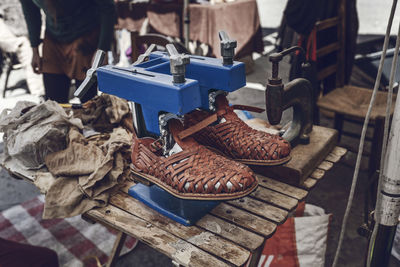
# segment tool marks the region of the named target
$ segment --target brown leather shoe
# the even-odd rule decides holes
[[[228,101],[224,95],[218,95],[215,102],[217,110],[216,114],[220,123],[207,126],[193,135],[196,141],[205,146],[211,149],[215,149],[227,157],[242,163],[252,165],[262,165],[269,166],[283,164],[290,160],[290,152],[291,150],[290,143],[279,136],[256,130],[250,127],[238,117],[234,111],[235,108],[242,109],[247,109],[251,111],[255,111],[260,109],[243,106],[229,106]],[[185,127],[190,127],[210,116],[212,113],[201,110],[196,110],[184,116]]]
[[[132,161],[131,170],[134,175],[147,180],[159,186],[178,198],[188,199],[209,200],[223,200],[239,198],[248,195],[257,187],[258,183],[254,173],[246,166],[240,163],[228,159],[211,151],[198,143],[190,136],[190,133],[183,131],[183,126],[180,121],[174,119],[169,121],[169,129],[175,141],[183,150],[168,157],[162,156],[161,150],[157,148],[155,139],[147,137],[145,138],[138,138],[134,135],[132,147]]]

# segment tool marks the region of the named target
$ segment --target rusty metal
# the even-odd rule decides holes
[[[266,89],[266,110],[269,122],[273,125],[279,124],[281,120],[283,111],[291,107],[293,108],[293,119],[289,129],[283,133],[283,137],[290,142],[293,147],[299,143],[305,144],[309,144],[309,135],[312,130],[313,120],[313,110],[312,95],[313,91],[311,83],[307,79],[299,78],[294,80],[285,85],[282,82],[282,80],[279,76],[279,63],[285,55],[287,55],[295,51],[299,51],[304,56],[304,50],[300,47],[295,46],[278,53],[274,53],[270,55],[269,59],[272,63],[272,77],[268,79]]]

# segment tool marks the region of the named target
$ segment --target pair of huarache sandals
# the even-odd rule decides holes
[[[290,160],[290,143],[279,136],[252,129],[237,116],[233,109],[245,109],[257,112],[257,108],[236,105],[230,106],[225,95],[220,94],[215,98],[216,112],[196,110],[184,116],[183,123],[176,119],[169,120],[168,129],[180,151],[168,156],[164,156],[161,145],[158,145],[158,140],[149,137],[139,138],[135,135],[133,139],[132,150],[132,161],[131,170],[134,176],[145,179],[159,186],[178,198],[187,199],[210,200],[223,200],[239,198],[250,194],[258,185],[257,178],[250,168],[244,164],[269,166],[283,164]]]

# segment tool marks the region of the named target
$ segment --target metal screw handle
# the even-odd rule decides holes
[[[184,83],[185,81],[185,77],[186,65],[190,63],[190,57],[187,55],[183,54],[179,54],[173,44],[167,44],[166,47],[168,52],[170,56],[170,69],[171,73],[173,76],[173,83]]]
[[[96,73],[97,68],[101,66],[102,65],[106,55],[105,51],[101,50],[97,50],[94,60],[90,69],[87,71],[86,76],[84,80],[75,92],[74,95],[75,96],[80,98],[84,96],[86,93],[96,81],[97,80]]]
[[[233,64],[233,60],[235,53],[235,49],[237,46],[237,41],[235,40],[231,40],[228,35],[225,31],[220,31],[219,33],[221,52],[221,54],[223,58],[223,65],[231,65]]]
[[[139,64],[145,61],[145,59],[149,56],[156,46],[155,44],[151,44],[147,49],[144,54],[139,55],[138,59],[131,65],[134,66]]]

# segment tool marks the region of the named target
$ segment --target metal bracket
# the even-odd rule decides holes
[[[209,107],[210,111],[211,111],[215,112],[216,110],[215,101],[216,103],[216,97],[221,94],[225,96],[229,94],[225,91],[220,90],[216,90],[209,93]]]
[[[161,134],[159,139],[160,139],[163,145],[162,149],[163,151],[163,155],[166,156],[172,148],[175,143],[174,139],[173,138],[169,132],[168,125],[168,121],[172,119],[176,119],[182,122],[183,120],[183,116],[176,115],[176,114],[169,113],[165,113],[160,115],[159,116],[159,124],[160,134]]]
[[[83,82],[82,83],[74,93],[74,97],[75,96],[79,98],[83,97],[86,93],[96,81],[97,80],[97,76],[96,71],[102,64],[105,58],[105,51],[101,50],[97,50],[93,63],[90,69],[87,71],[86,76]]]

